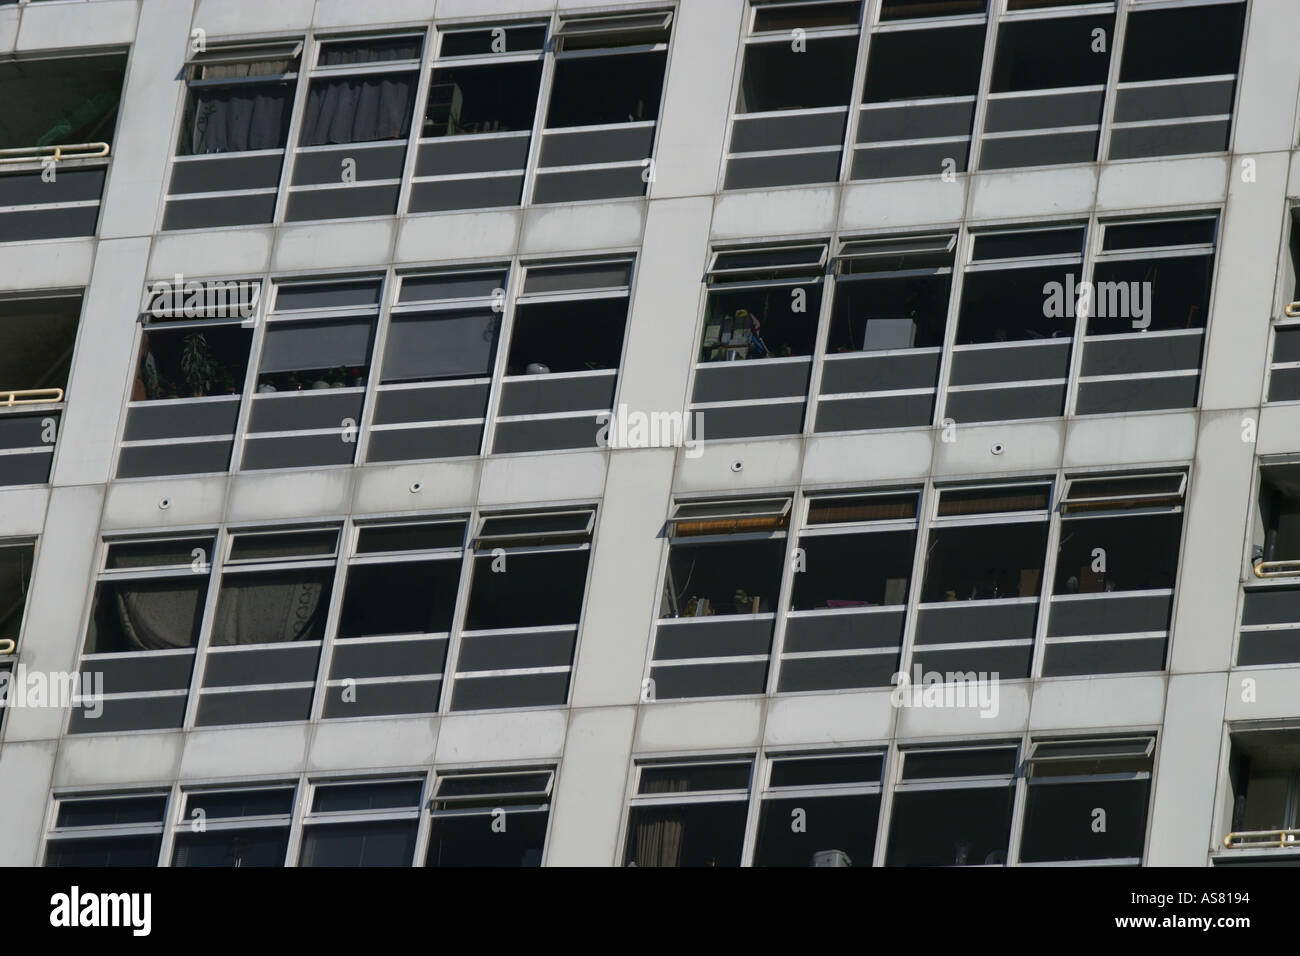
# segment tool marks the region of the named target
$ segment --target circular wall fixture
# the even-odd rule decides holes
[[[412,494],[421,492],[422,487],[422,482],[416,481],[409,486],[409,490]]]
[[[730,468],[732,472],[738,473],[742,471],[744,467],[744,463],[743,460],[734,460],[731,464]]]
[[[1005,449],[1004,443],[1000,442],[995,442],[991,447],[991,453],[994,455],[1001,455]]]
[[[158,507],[163,510],[169,509],[170,505],[170,499],[165,497],[158,500]]]

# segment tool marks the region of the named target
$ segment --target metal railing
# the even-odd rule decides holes
[[[0,639],[0,656],[12,655],[16,650],[16,641],[12,639]]]
[[[1294,576],[1300,575],[1300,559],[1293,559],[1289,560],[1263,561],[1256,561],[1252,567],[1253,574],[1258,578],[1272,578]]]
[[[1300,301],[1291,301],[1284,308],[1284,313],[1286,317],[1295,318],[1300,317]]]
[[[68,144],[0,149],[0,165],[28,163],[51,156],[56,162],[67,159],[87,159],[105,157],[110,154],[110,145],[104,141],[95,143]]]
[[[22,405],[53,404],[61,402],[64,396],[64,390],[60,388],[49,388],[51,389],[0,390],[0,407],[12,407]]]
[[[1280,830],[1245,831],[1227,833],[1224,839],[1224,846],[1229,849],[1281,847],[1300,846],[1300,829],[1282,829]]]

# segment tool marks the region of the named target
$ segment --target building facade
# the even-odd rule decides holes
[[[1290,47],[1300,16],[1291,0],[625,0],[275,0],[0,0],[0,652],[0,862],[9,865],[1221,865],[1295,862],[1300,806],[1300,230],[1299,63]]]

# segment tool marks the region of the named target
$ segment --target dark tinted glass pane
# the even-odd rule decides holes
[[[254,866],[271,867],[284,865],[289,835],[288,827],[264,829],[207,831],[199,833],[185,832],[177,835],[172,865],[183,867],[243,867]]]
[[[1058,784],[1031,784],[1028,789],[1020,856],[1025,862],[1088,860],[1141,857],[1145,838],[1149,780]],[[1097,823],[1104,820],[1104,826],[1099,829]]]
[[[1046,510],[1050,501],[1050,486],[1007,487],[969,490],[949,489],[942,490],[938,512],[939,517],[1010,512]]]
[[[166,796],[146,796],[140,797],[112,799],[65,800],[60,803],[56,824],[58,828],[77,827],[95,827],[126,824],[161,823],[165,812]]]
[[[667,53],[663,52],[643,52],[608,56],[557,60],[546,123],[547,128],[556,128],[649,121],[657,120]]]
[[[1020,233],[988,233],[975,236],[972,256],[975,261],[1036,256],[1081,254],[1084,235],[1083,227]]]
[[[880,783],[882,759],[881,755],[869,755],[800,759],[782,759],[775,761],[772,767],[769,782],[771,788],[856,783]]]
[[[796,610],[874,605],[895,605],[905,603],[913,560],[915,534],[912,530],[871,534],[855,534],[802,537],[799,544],[804,556],[803,569],[796,575],[791,607]]]
[[[94,839],[50,841],[46,849],[45,867],[148,867],[157,865],[161,844],[161,835],[144,835]]]
[[[403,277],[399,299],[403,303],[479,297],[488,298],[504,292],[506,280],[505,273],[493,272],[484,274],[416,275]]]
[[[751,44],[745,51],[737,113],[747,113],[848,105],[852,96],[851,91],[858,44],[857,37],[808,37],[803,52],[796,52],[789,42]]]
[[[375,282],[349,282],[302,284],[283,284],[278,287],[275,307],[278,312],[309,309],[378,306],[380,284]]]
[[[433,71],[422,133],[423,137],[435,137],[531,130],[534,123],[542,65],[539,59],[533,62],[438,68]]]
[[[922,596],[925,602],[987,600],[1038,596],[1046,546],[1047,526],[1046,520],[1032,522],[937,528],[931,532]]]
[[[422,47],[422,39],[418,37],[400,37],[396,38],[332,42],[322,44],[318,60],[318,66],[338,66],[381,62],[418,58]]]
[[[465,624],[466,630],[574,624],[579,620],[586,579],[588,554],[585,550],[537,554],[518,553],[505,555],[504,570],[494,570],[492,565],[500,560],[488,554],[476,558]]]
[[[212,644],[219,646],[227,645],[319,640],[323,637],[333,575],[333,568],[327,569],[238,575],[226,574],[223,579],[212,631]]]
[[[459,548],[464,544],[464,521],[446,523],[401,525],[363,528],[359,532],[356,550],[358,554],[420,550]]]
[[[1173,588],[1176,576],[1182,519],[1181,514],[1163,514],[1096,518],[1063,522],[1054,593],[1065,594]],[[1099,556],[1102,570],[1093,570],[1099,563]]]
[[[836,797],[765,799],[762,804],[754,861],[755,866],[811,866],[817,857],[830,856],[840,865],[871,866],[874,850],[880,795],[849,795]]]
[[[956,866],[1005,864],[1014,790],[1011,786],[990,788],[900,792],[895,795],[891,819],[886,865]]]
[[[349,569],[338,633],[340,637],[357,637],[370,635],[445,632],[450,630],[460,572],[460,561],[452,560],[401,564],[359,565]]]
[[[316,787],[312,810],[318,812],[391,809],[413,807],[418,805],[423,784],[419,781],[401,781],[386,783],[325,785]]]
[[[706,544],[674,543],[670,549],[668,574],[665,580],[664,603],[661,614],[667,617],[765,613],[774,610],[780,588],[786,543],[780,538],[762,540],[725,541]]]
[[[740,862],[747,806],[743,800],[738,802],[697,804],[663,807],[633,807],[630,813],[625,864],[640,866],[694,867],[738,866]]]
[[[284,534],[240,534],[233,537],[229,560],[255,560],[333,555],[337,545],[338,531],[334,529]]]
[[[748,763],[710,764],[661,767],[649,766],[642,767],[638,793],[645,794],[744,789],[748,787],[750,768]]]
[[[485,517],[481,527],[480,536],[486,538],[521,536],[537,536],[544,539],[545,534],[563,534],[584,533],[591,522],[591,512],[563,513],[528,515],[502,515]]]
[[[425,865],[429,867],[531,867],[540,866],[545,841],[548,812],[504,809],[506,814],[435,815],[432,821]]]
[[[194,809],[201,809],[206,819],[217,819],[284,814],[291,812],[294,793],[292,789],[274,790],[234,791],[190,794],[186,804],[187,815],[192,817]]]
[[[540,25],[450,32],[442,34],[439,56],[446,57],[501,53],[505,54],[541,50],[545,39],[546,27]]]
[[[1001,749],[978,749],[929,752],[921,751],[908,752],[905,756],[903,780],[935,778],[1012,774],[1015,768],[1016,748]]]
[[[887,20],[983,13],[986,5],[986,0],[882,0],[881,19]]]
[[[1186,9],[1154,10],[1133,12],[1128,16],[1120,80],[1124,82],[1150,81],[1188,76],[1205,76],[1235,73],[1238,65],[1245,10],[1245,3],[1231,3],[1214,6],[1197,6]]]
[[[109,546],[106,564],[107,569],[114,569],[192,565],[197,560],[201,565],[210,562],[213,551],[213,538],[197,538],[163,541],[113,544]],[[195,549],[202,551],[198,556],[193,553]]]
[[[20,632],[30,579],[34,554],[33,544],[0,548],[0,640],[17,640]]]
[[[409,866],[412,861],[415,844],[417,824],[413,822],[376,822],[307,827],[304,833],[300,866]]]
[[[1151,223],[1109,224],[1104,229],[1103,250],[1109,250],[1214,243],[1217,221],[1213,219],[1190,219]]]
[[[531,794],[544,793],[551,775],[547,772],[504,775],[484,775],[472,774],[441,777],[437,792],[438,798],[464,797],[488,795]],[[462,801],[456,805],[465,805]]]
[[[978,92],[986,26],[979,24],[959,27],[879,33],[872,36],[868,59],[863,101],[873,103],[933,97],[972,96]]]
[[[187,578],[125,582],[102,582],[97,586],[86,645],[86,653],[164,650],[196,646],[208,581],[206,573]]]
[[[991,89],[994,93],[1105,84],[1109,68],[1109,53],[1113,39],[1114,14],[1106,14],[1090,17],[1071,17],[1002,23],[998,29],[997,49]],[[1104,33],[1104,43],[1099,42],[1095,35],[1097,29]]]
[[[754,32],[779,31],[830,26],[857,26],[862,3],[856,2],[820,2],[776,7],[770,6],[760,6],[756,8],[753,25]]]

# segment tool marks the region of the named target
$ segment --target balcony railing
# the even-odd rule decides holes
[[[1224,846],[1229,849],[1251,848],[1284,847],[1300,846],[1300,829],[1283,829],[1279,830],[1246,831],[1230,832],[1224,839]]]
[[[1265,561],[1256,562],[1251,569],[1257,578],[1274,578],[1295,576],[1300,575],[1300,559],[1291,559],[1287,560]]]
[[[0,406],[7,407],[13,407],[19,405],[54,404],[62,402],[64,394],[63,389],[53,388],[51,389],[35,389],[0,391]]]
[[[110,153],[110,146],[106,141],[80,144],[66,144],[0,149],[0,165],[28,163],[50,157],[57,162],[69,159],[89,159],[107,157]]]
[[[16,642],[12,639],[0,639],[0,656],[13,655],[16,650]]]

